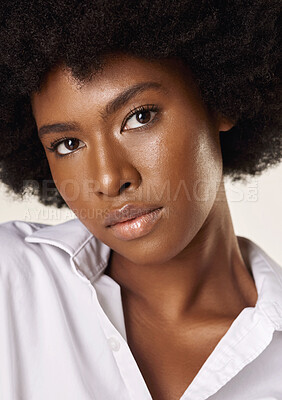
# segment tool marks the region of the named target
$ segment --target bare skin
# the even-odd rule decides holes
[[[118,54],[107,59],[104,69],[88,83],[80,88],[69,72],[60,66],[49,74],[40,92],[32,95],[32,107],[38,130],[44,125],[74,121],[79,127],[64,133],[54,131],[41,137],[53,178],[61,194],[69,206],[92,233],[112,249],[110,261],[106,271],[121,287],[128,343],[154,400],[176,400],[180,398],[218,342],[244,307],[253,307],[257,300],[257,292],[249,267],[243,260],[234,231],[222,179],[222,161],[218,131],[228,131],[234,124],[218,113],[211,113],[204,105],[188,68],[177,60],[149,61],[126,55]],[[152,231],[144,236],[131,240],[122,240],[114,236],[112,230],[103,223],[106,211],[119,208],[128,203],[158,204],[165,212]],[[161,83],[162,89],[150,88],[138,93],[105,119],[101,114],[105,105],[123,91],[134,85],[147,81]],[[149,115],[150,123],[141,123],[134,115],[121,130],[122,124],[133,108],[149,104],[158,105],[158,111]],[[79,139],[79,148],[72,149],[61,143],[57,150],[70,152],[60,158],[48,149],[52,141],[63,136]],[[92,180],[95,184],[90,191],[85,184]],[[89,212],[98,209],[99,213]]]
[[[138,274],[138,266],[124,261],[117,253],[113,253],[107,273],[121,285],[128,342],[154,400],[178,400],[187,388],[234,320],[245,307],[253,307],[257,300],[257,292],[251,274],[240,253],[234,234],[224,191],[218,193],[218,200],[206,221],[190,244],[190,256],[185,258],[187,264],[183,266],[183,261],[180,257],[173,260],[173,267],[163,266],[161,277],[156,266],[142,266],[142,274]],[[230,239],[230,254],[225,246]]]

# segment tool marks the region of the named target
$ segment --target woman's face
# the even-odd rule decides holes
[[[199,231],[213,208],[222,176],[222,161],[218,131],[230,129],[232,125],[218,115],[212,114],[205,107],[188,69],[179,60],[150,61],[127,55],[117,54],[106,58],[105,67],[90,82],[80,87],[68,71],[60,67],[49,73],[40,93],[34,93],[32,97],[32,107],[40,138],[45,150],[54,182],[65,201],[87,228],[99,239],[125,258],[139,264],[162,263],[176,256],[186,248]],[[128,204],[138,207],[161,208],[160,212],[151,213],[158,216],[153,223],[136,222],[132,230],[110,227],[105,220],[110,211],[119,209]],[[54,152],[48,149],[55,140],[62,140]]]

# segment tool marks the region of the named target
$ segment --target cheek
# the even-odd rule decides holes
[[[81,196],[83,192],[83,187],[81,186],[84,181],[80,168],[72,168],[71,160],[67,162],[59,160],[54,160],[50,158],[48,161],[53,180],[59,192],[67,204],[72,208],[75,204],[81,200]]]
[[[190,194],[191,201],[198,200],[210,197],[213,199],[215,194],[217,183],[221,181],[222,167],[222,161],[219,137],[216,132],[212,131],[207,125],[200,121],[188,124],[186,120],[181,123],[174,124],[170,132],[163,135],[157,146],[154,146],[154,151],[150,151],[151,161],[146,159],[146,164],[151,163],[151,169],[154,181],[160,190],[160,186],[170,186],[170,197],[172,198],[179,194],[185,194],[185,191]]]
[[[169,195],[167,205],[169,209],[170,219],[169,230],[171,237],[178,238],[175,242],[179,248],[171,251],[180,251],[192,240],[204,223],[214,204],[222,175],[222,160],[219,140],[215,134],[207,129],[198,131],[194,134],[189,132],[186,139],[184,135],[181,143],[177,143],[178,152],[174,146],[174,152],[168,153],[166,159],[166,164],[162,171],[166,170],[166,178],[170,185]]]

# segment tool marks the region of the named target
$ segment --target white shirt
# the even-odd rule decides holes
[[[153,400],[127,342],[121,298],[120,286],[111,278],[103,273],[110,255],[110,248],[94,237],[77,218],[55,226],[21,221],[12,221],[0,224],[0,400]],[[246,238],[238,236],[239,245],[244,258],[249,260],[258,293],[258,300],[255,307],[244,308],[221,339],[181,398],[181,400],[282,400],[282,268],[257,245]]]

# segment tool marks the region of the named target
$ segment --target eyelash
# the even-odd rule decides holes
[[[159,112],[159,107],[154,104],[146,104],[148,105],[143,105],[130,110],[129,114],[125,118],[122,123],[121,131],[123,130],[126,123],[131,117],[139,113],[151,111],[154,112]],[[72,155],[76,150],[75,150],[70,153],[64,155],[60,155],[56,150],[58,146],[66,140],[70,139],[74,139],[73,137],[69,137],[65,136],[58,139],[57,139],[50,143],[50,147],[47,147],[48,150],[55,153],[56,157],[61,158],[63,157]],[[145,129],[154,122],[158,119],[157,114],[156,114],[154,118],[149,122],[137,128],[132,128],[132,130]]]
[[[135,108],[131,110],[130,111],[128,115],[129,116],[126,116],[122,123],[121,131],[122,131],[126,123],[130,118],[136,114],[148,111],[158,112],[159,111],[159,107],[154,104],[146,104],[148,105],[143,105]],[[150,125],[156,119],[156,115],[155,118],[151,121],[149,122],[143,126],[139,127],[143,129],[146,126]],[[140,129],[138,128],[132,128],[135,129]]]

